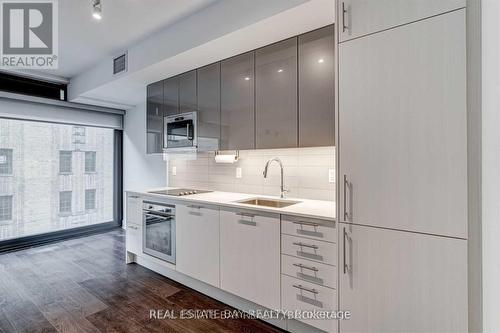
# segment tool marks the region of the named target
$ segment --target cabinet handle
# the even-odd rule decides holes
[[[307,288],[299,284],[297,285],[295,284],[291,285],[295,288],[309,292],[314,294],[318,294],[318,291],[316,289],[312,288]]]
[[[255,216],[256,215],[252,214],[240,212],[241,213],[237,213],[237,215],[239,215],[243,217],[245,217],[254,218]]]
[[[136,230],[138,230],[138,227],[130,225],[129,224],[128,228]]]
[[[346,3],[342,2],[342,32],[345,33],[348,28],[348,27],[345,22],[346,22],[346,18],[345,13],[346,15],[347,11],[345,8],[345,4]]]
[[[350,269],[349,265],[347,263],[346,247],[346,243],[348,239],[348,235],[347,234],[345,226],[343,229],[343,273],[346,274]]]
[[[202,207],[201,206],[191,205],[186,206],[189,208],[196,209],[201,209]]]
[[[291,244],[296,245],[302,247],[306,247],[314,249],[318,249],[319,247],[317,245],[307,244],[300,242],[294,242]]]
[[[343,203],[344,217],[344,221],[348,222],[350,218],[353,215],[348,211],[347,200],[347,191],[349,187],[349,183],[346,175],[344,173],[343,184]]]
[[[311,222],[301,221],[293,221],[294,224],[310,226],[314,227],[318,227],[319,225],[319,224]]]
[[[130,195],[129,198],[137,199],[140,197],[135,195]]]
[[[313,266],[308,266],[298,263],[294,263],[293,266],[300,267],[298,268],[310,270],[315,272],[319,271],[317,270],[319,269]]]

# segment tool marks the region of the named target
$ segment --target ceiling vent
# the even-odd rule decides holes
[[[127,67],[128,59],[127,53],[125,53],[123,54],[118,56],[113,59],[113,74],[115,75],[127,71]]]

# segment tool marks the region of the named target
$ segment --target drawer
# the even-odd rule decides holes
[[[284,310],[293,311],[299,310],[300,311],[337,311],[337,296],[335,290],[310,283],[284,275],[282,275],[282,302]],[[300,321],[317,328],[329,332],[336,332],[337,330],[338,321],[334,319],[296,319]]]
[[[282,216],[282,233],[290,235],[303,237],[336,243],[337,241],[337,230],[335,222],[325,221],[307,218],[303,218],[292,216]]]
[[[306,238],[287,235],[281,235],[281,248],[282,254],[285,254],[319,262],[335,266],[337,262],[337,244],[321,241],[314,240]]]
[[[327,287],[337,289],[337,267],[319,263],[286,255],[282,255],[281,265],[282,265],[281,271],[282,273],[299,279]]]

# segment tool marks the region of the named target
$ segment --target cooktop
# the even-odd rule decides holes
[[[167,190],[153,191],[147,192],[149,193],[166,195],[173,196],[182,196],[195,194],[208,193],[212,192],[214,191],[203,190],[191,189],[187,189],[182,188],[178,189],[173,189]]]

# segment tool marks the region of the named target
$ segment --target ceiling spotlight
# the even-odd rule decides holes
[[[323,57],[322,59],[321,57],[318,61],[318,63],[323,63],[324,61]]]
[[[283,72],[283,69],[278,69],[277,73],[278,72],[279,73]]]
[[[92,0],[92,15],[95,19],[100,20],[102,19],[102,7],[101,0]]]
[[[247,81],[251,80],[250,79],[250,77],[245,77],[244,79]]]

